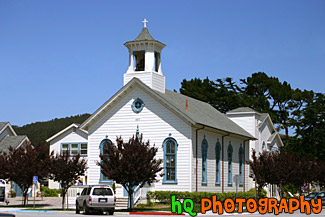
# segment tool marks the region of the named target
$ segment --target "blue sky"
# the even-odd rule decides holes
[[[162,66],[167,88],[179,90],[182,80],[196,77],[213,79],[231,77],[237,81],[250,75],[254,72],[262,71],[290,83],[292,87],[324,92],[325,70],[325,1],[321,0],[239,1],[226,0],[196,1],[120,1],[98,0],[87,1],[61,0],[52,1],[36,0],[0,0],[0,121],[8,121],[15,125],[21,125],[84,113],[92,113],[123,86],[123,75],[128,68],[128,50],[123,45],[126,41],[133,40],[140,32],[143,26],[141,21],[145,18],[149,20],[148,29],[153,37],[167,45],[162,52]]]

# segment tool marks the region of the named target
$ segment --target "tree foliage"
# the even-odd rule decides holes
[[[297,119],[296,136],[299,138],[298,143],[298,147],[299,151],[320,160],[325,161],[325,95],[321,93],[316,93],[312,100],[308,101],[307,106],[302,110],[301,115],[302,118]],[[291,151],[296,151],[295,149]]]
[[[23,204],[26,205],[26,201],[29,187],[33,185],[33,176],[37,176],[40,181],[48,177],[49,162],[49,158],[47,150],[45,146],[40,144],[33,146],[29,144],[24,147],[22,146],[16,149],[9,147],[9,153],[2,152],[0,156],[1,173],[5,173],[3,177],[7,179],[16,183],[22,190],[24,199]]]
[[[13,126],[13,127],[15,131],[18,135],[27,135],[30,140],[32,144],[36,144],[40,142],[44,144],[45,144],[45,140],[56,134],[58,132],[67,127],[73,123],[81,124],[82,123],[91,115],[89,114],[81,114],[83,115],[78,115],[69,117],[61,118],[56,118],[52,120],[48,121],[41,122],[37,122],[25,125],[21,127],[17,126]]]
[[[323,175],[325,171],[325,162],[316,160],[312,158],[284,151],[282,152],[275,152],[273,151],[269,152],[265,151],[257,157],[255,150],[253,150],[252,159],[249,164],[255,176],[254,177],[256,182],[258,186],[258,191],[260,191],[268,184],[274,184],[280,187],[280,194],[283,195],[283,187],[289,185],[293,185],[300,189],[305,183],[316,182],[324,186],[324,180]]]
[[[62,209],[64,209],[65,199],[66,194],[68,190],[71,186],[75,184],[78,177],[84,175],[87,168],[87,161],[83,158],[80,157],[80,153],[74,156],[69,156],[69,152],[68,150],[65,152],[61,153],[57,153],[55,156],[53,152],[52,152],[49,165],[50,167],[50,175],[49,177],[55,181],[60,183],[61,190],[62,194]]]
[[[123,142],[122,138],[120,137],[116,139],[116,145],[110,145],[108,142],[104,149],[104,154],[101,154],[100,157],[101,161],[96,163],[101,167],[102,173],[107,177],[114,180],[125,188],[128,193],[129,197],[129,208],[132,209],[133,207],[133,195],[135,187],[142,187],[146,184],[150,184],[156,182],[158,173],[164,168],[161,165],[163,161],[160,159],[156,159],[155,157],[158,150],[156,147],[151,147],[149,141],[145,142],[142,141],[142,135],[138,138],[137,136],[130,138],[128,142]]]
[[[285,81],[281,82],[278,78],[269,76],[265,73],[259,71],[244,79],[240,79],[240,84],[238,84],[230,78],[220,79],[213,81],[207,78],[203,80],[196,78],[189,81],[183,80],[181,86],[180,91],[181,93],[208,103],[223,113],[239,107],[249,107],[259,112],[269,113],[273,121],[279,128],[285,131],[284,144],[289,145],[289,128],[295,129],[297,126],[297,119],[302,117],[300,112],[306,107],[308,102],[313,98],[314,93],[311,91],[296,89],[291,88],[290,84]]]

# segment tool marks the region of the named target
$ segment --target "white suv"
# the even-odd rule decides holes
[[[89,214],[89,211],[93,209],[96,210],[107,211],[109,215],[113,215],[115,210],[116,198],[114,194],[114,191],[108,186],[91,186],[84,188],[81,194],[77,193],[76,204],[76,213],[79,214],[81,209],[82,209],[84,214]]]

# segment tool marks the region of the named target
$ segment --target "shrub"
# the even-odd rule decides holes
[[[194,203],[200,203],[202,198],[207,198],[212,199],[212,196],[216,195],[218,201],[224,202],[224,200],[228,198],[232,198],[234,201],[236,197],[236,192],[213,193],[209,192],[189,192],[167,191],[148,191],[147,193],[147,197],[148,203],[154,202],[150,200],[153,200],[161,203],[170,204],[171,202],[171,195],[175,195],[177,200],[183,200],[188,198],[192,199]],[[238,192],[237,197],[238,198],[244,198],[246,199],[251,198],[255,198],[255,191],[251,191],[243,192]],[[265,190],[257,197],[259,198],[266,197],[266,192]]]
[[[15,198],[16,196],[16,192],[14,190],[10,190],[9,193],[11,198]]]
[[[59,189],[51,189],[47,187],[42,187],[41,191],[45,192],[44,193],[44,196],[47,197],[58,197],[58,192],[59,194],[61,190]]]

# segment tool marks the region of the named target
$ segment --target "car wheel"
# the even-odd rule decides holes
[[[89,213],[89,209],[86,203],[86,201],[83,206],[83,213],[84,215],[88,215]]]
[[[76,214],[79,214],[80,212],[80,210],[78,202],[76,202]]]
[[[114,213],[114,209],[110,210],[108,212],[109,215],[113,215]]]

